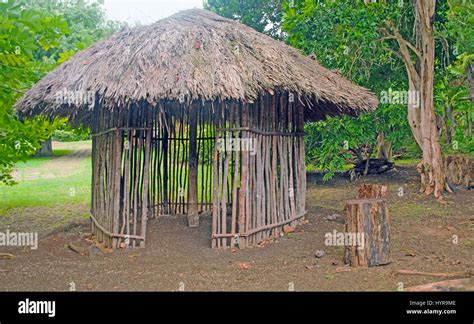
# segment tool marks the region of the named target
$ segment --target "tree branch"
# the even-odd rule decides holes
[[[404,39],[397,29],[390,21],[386,21],[385,23],[387,27],[382,29],[382,32],[386,35],[379,40],[383,41],[389,39],[396,40],[399,46],[399,52],[389,49],[393,52],[396,53],[397,57],[401,58],[405,64],[409,78],[413,79],[412,80],[417,88],[420,82],[420,77],[413,63],[412,58],[410,55],[409,49],[413,51],[418,57],[421,57],[421,53],[409,42]],[[393,34],[388,32],[387,28],[389,28],[393,30]]]
[[[8,90],[17,92],[23,94],[24,94],[27,89],[21,90],[15,89],[3,84],[0,84],[0,87],[4,87],[3,88]]]

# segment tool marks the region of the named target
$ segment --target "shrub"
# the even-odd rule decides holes
[[[82,130],[78,130],[72,129],[74,130],[56,130],[53,134],[52,138],[54,141],[65,142],[73,142],[77,141],[88,140],[91,138],[90,131]]]

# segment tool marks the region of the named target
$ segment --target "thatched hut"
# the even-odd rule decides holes
[[[150,25],[123,31],[77,54],[38,82],[16,105],[19,114],[25,117],[40,114],[51,116],[68,116],[71,122],[90,125],[93,133],[93,168],[91,214],[93,232],[98,240],[108,246],[145,245],[147,219],[166,214],[187,214],[189,226],[196,226],[202,213],[212,213],[212,247],[220,248],[252,245],[272,236],[277,236],[286,224],[295,225],[305,214],[305,178],[304,121],[342,114],[355,115],[373,110],[377,105],[377,98],[365,89],[320,66],[316,61],[302,55],[297,50],[239,23],[203,10],[184,11]]]

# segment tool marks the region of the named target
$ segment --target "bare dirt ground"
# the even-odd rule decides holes
[[[327,183],[322,182],[320,174],[308,174],[307,209],[307,223],[298,227],[296,232],[276,239],[273,243],[264,246],[230,252],[210,249],[210,218],[202,218],[200,227],[196,229],[187,228],[182,217],[164,217],[150,221],[147,248],[143,249],[118,250],[112,253],[102,253],[88,257],[79,255],[68,248],[67,244],[78,240],[90,230],[88,225],[77,227],[69,231],[52,234],[40,239],[38,251],[27,248],[2,248],[2,252],[9,252],[15,254],[16,259],[0,259],[0,290],[54,291],[75,289],[82,291],[127,291],[131,290],[150,291],[189,291],[287,291],[293,289],[297,291],[394,291],[401,288],[442,280],[430,277],[392,274],[395,270],[404,269],[433,272],[448,272],[471,271],[474,267],[474,191],[462,190],[446,198],[447,206],[442,206],[431,198],[417,194],[417,175],[413,167],[397,167],[397,170],[381,176],[370,176],[353,183],[340,176]],[[381,183],[389,186],[388,206],[390,210],[392,263],[385,266],[358,269],[339,273],[342,266],[343,248],[324,245],[324,234],[334,230],[343,231],[342,220],[330,221],[323,218],[336,213],[341,214],[345,200],[356,197],[358,187],[363,183]],[[78,216],[87,213],[88,206],[76,206]],[[323,258],[314,258],[315,250],[325,250]],[[35,211],[48,214],[48,207]]]

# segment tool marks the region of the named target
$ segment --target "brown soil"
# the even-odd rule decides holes
[[[11,248],[2,248],[2,252],[9,252],[16,255],[16,259],[0,259],[0,290],[19,290],[36,291],[69,290],[74,286],[76,290],[125,291],[131,290],[152,291],[158,290],[175,291],[179,290],[226,291],[287,291],[294,287],[295,291],[311,290],[316,291],[372,291],[377,290],[394,291],[400,288],[443,280],[424,276],[393,275],[393,270],[402,269],[433,272],[450,272],[469,271],[474,269],[474,201],[472,191],[462,190],[446,198],[447,205],[443,206],[431,198],[420,195],[416,192],[417,176],[413,167],[398,167],[395,171],[379,176],[370,176],[353,183],[340,176],[327,183],[322,182],[320,174],[308,174],[307,209],[307,223],[298,227],[297,231],[264,246],[241,250],[234,252],[210,249],[210,218],[202,218],[200,228],[192,229],[187,227],[182,217],[164,217],[150,221],[147,248],[122,250],[87,257],[71,251],[66,244],[81,240],[89,230],[88,226],[76,227],[72,230],[46,236],[40,240],[38,250]],[[345,200],[356,197],[358,186],[363,183],[381,183],[389,186],[388,204],[391,218],[392,248],[392,263],[384,266],[341,272],[343,251],[341,247],[324,246],[324,234],[334,230],[343,231],[343,222],[324,220],[325,216],[341,213]],[[77,214],[80,219],[87,211],[87,206],[77,206]],[[314,257],[315,250],[325,250],[325,255],[319,259]],[[48,213],[44,207],[37,212]],[[403,196],[399,196],[400,188],[403,188]],[[457,245],[452,241],[457,237]]]

